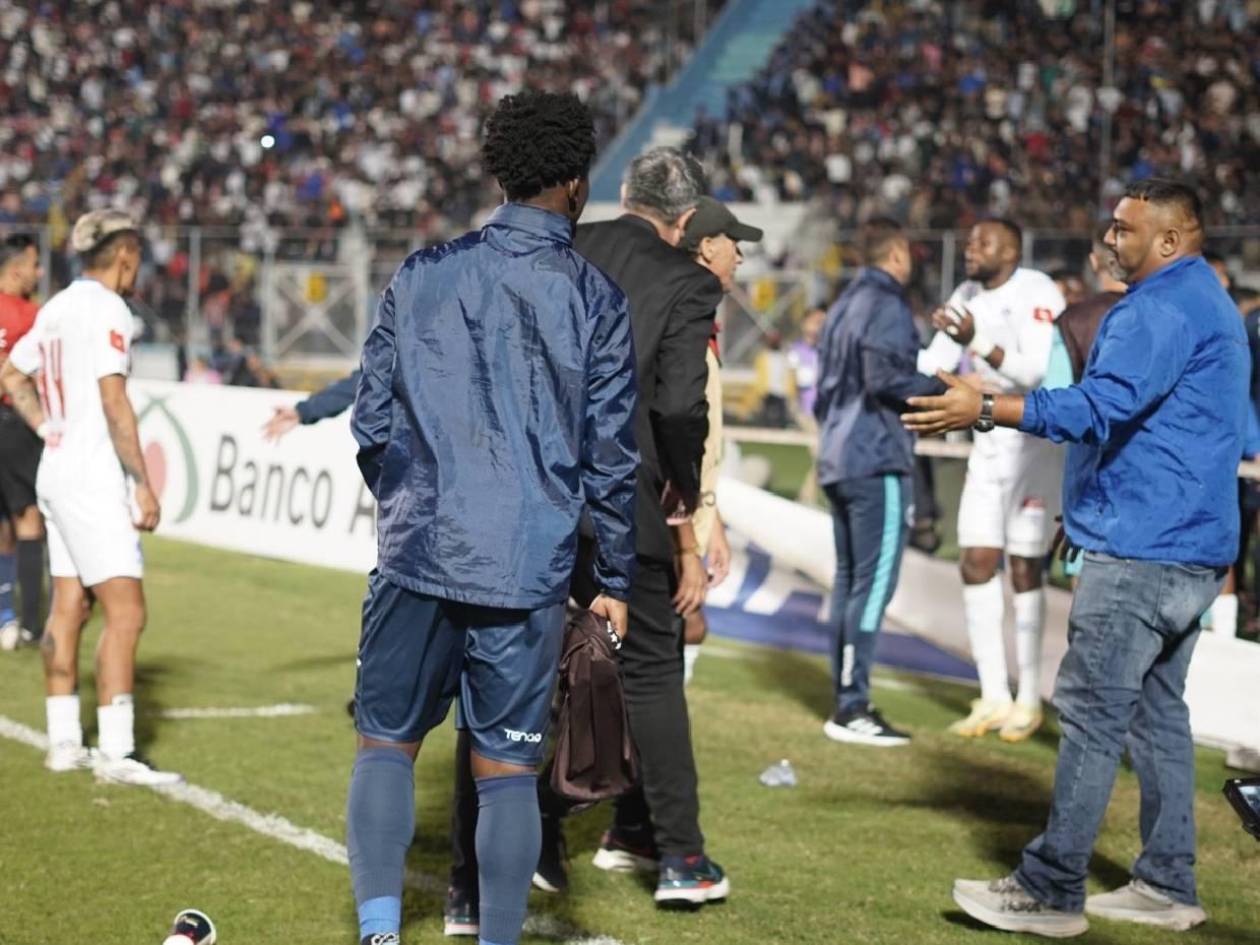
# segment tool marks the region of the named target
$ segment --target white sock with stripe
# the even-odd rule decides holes
[[[982,700],[994,702],[1010,702],[1011,698],[1008,680],[1003,633],[1004,603],[1001,576],[996,576],[984,584],[964,585],[963,591],[965,618],[972,654],[980,681]]]

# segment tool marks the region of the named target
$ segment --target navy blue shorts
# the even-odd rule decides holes
[[[541,763],[565,629],[563,603],[532,611],[495,608],[459,603],[405,590],[372,571],[364,604],[356,686],[356,728],[363,737],[392,742],[417,742],[444,720],[455,697],[459,694],[461,726],[470,732],[473,750],[488,760],[531,767]]]

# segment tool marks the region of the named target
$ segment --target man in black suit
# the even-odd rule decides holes
[[[668,483],[689,516],[700,496],[699,472],[707,429],[705,351],[723,289],[715,276],[676,248],[704,190],[703,175],[697,163],[674,148],[656,148],[632,161],[622,191],[623,217],[577,227],[574,247],[613,279],[628,296],[640,389],[635,433],[641,454],[636,505],[637,571],[630,592],[630,629],[620,654],[631,729],[640,755],[642,787],[617,801],[614,825],[604,836],[594,865],[614,871],[659,870],[656,902],[698,904],[726,897],[730,885],[721,868],[706,857],[699,821],[697,782],[683,682],[681,618],[701,606],[707,580],[690,525],[670,526],[662,497]],[[581,601],[599,592],[581,572],[574,580],[573,596]]]

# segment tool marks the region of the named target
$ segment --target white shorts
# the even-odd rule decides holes
[[[41,495],[39,504],[45,519],[51,573],[53,577],[76,578],[87,588],[117,577],[143,578],[143,559],[139,534],[134,524],[126,487],[121,489],[61,490],[54,496]]]
[[[1014,431],[995,431],[979,435],[969,461],[960,504],[957,530],[959,545],[964,548],[998,548],[1015,557],[1040,558],[1047,553],[1057,527],[1055,520],[1061,509],[1063,450],[1057,444]]]

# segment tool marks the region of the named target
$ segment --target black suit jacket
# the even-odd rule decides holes
[[[674,549],[660,498],[667,478],[691,508],[699,494],[699,469],[708,430],[705,351],[722,294],[720,282],[712,273],[660,239],[651,223],[631,214],[615,220],[577,226],[574,248],[614,280],[628,297],[639,384],[639,405],[634,428],[642,460],[638,475],[636,510],[637,552],[641,556],[672,562]]]

